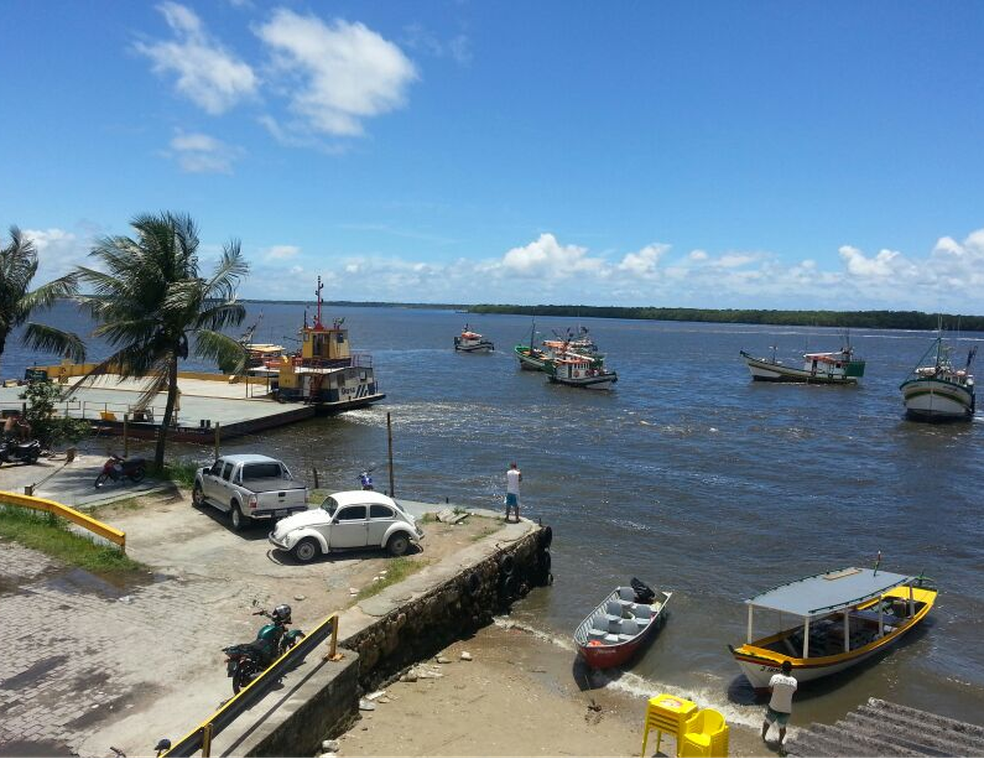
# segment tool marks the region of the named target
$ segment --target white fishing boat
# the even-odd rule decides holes
[[[846,669],[888,649],[925,618],[933,607],[938,593],[925,578],[854,567],[815,575],[776,587],[745,601],[748,611],[746,643],[738,648],[728,646],[734,658],[753,687],[760,692],[767,690],[772,676],[780,672],[783,662],[790,661],[793,676],[802,684]],[[762,638],[755,639],[755,622],[765,616],[779,631]]]
[[[753,380],[777,382],[792,382],[816,384],[854,384],[864,375],[865,361],[855,357],[852,346],[848,345],[839,351],[807,353],[803,354],[803,368],[787,365],[776,359],[775,347],[771,358],[763,358],[755,357],[743,350],[739,353],[745,361]]]
[[[610,389],[618,380],[617,373],[607,368],[601,358],[585,356],[570,352],[565,352],[548,359],[545,364],[544,369],[550,382],[589,389]]]
[[[976,347],[969,350],[964,368],[956,369],[950,359],[950,348],[944,345],[941,333],[909,376],[900,386],[907,415],[914,420],[935,422],[940,421],[966,420],[972,418],[975,410],[975,389],[974,376],[970,372],[970,367],[976,354]]]
[[[459,335],[454,337],[454,347],[456,351],[471,353],[480,352],[489,352],[495,349],[492,341],[486,339],[480,334],[471,330],[467,324]]]

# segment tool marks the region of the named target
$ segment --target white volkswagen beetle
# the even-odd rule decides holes
[[[417,526],[415,518],[390,497],[373,491],[356,490],[334,493],[326,498],[320,507],[292,515],[279,521],[269,536],[269,541],[277,548],[291,552],[300,562],[309,562],[318,555],[339,549],[374,547],[384,547],[394,556],[404,555],[412,542],[419,542],[423,537],[423,531]]]

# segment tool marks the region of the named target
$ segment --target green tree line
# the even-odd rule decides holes
[[[850,311],[735,309],[702,309],[690,308],[542,305],[533,306],[481,304],[469,307],[469,313],[490,314],[511,314],[543,316],[583,317],[674,321],[832,327],[928,330],[936,329],[940,317],[945,328],[984,332],[984,316],[953,314],[940,315],[915,311],[890,311],[886,310]]]

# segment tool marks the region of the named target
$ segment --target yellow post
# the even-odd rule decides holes
[[[207,723],[203,726],[202,743],[202,757],[210,757],[210,752],[213,727],[212,723]]]

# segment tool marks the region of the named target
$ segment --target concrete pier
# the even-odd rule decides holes
[[[984,756],[984,727],[962,722],[913,708],[871,697],[867,704],[853,711],[833,725],[814,724],[798,731],[786,741],[786,754],[795,757],[963,757]]]

